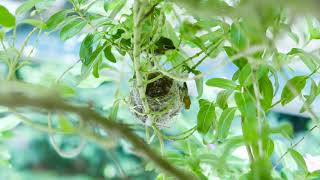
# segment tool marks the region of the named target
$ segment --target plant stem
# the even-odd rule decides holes
[[[295,144],[291,145],[291,147],[287,149],[287,151],[281,155],[279,159],[278,159],[273,167],[273,170],[277,169],[276,168],[280,163],[283,158],[289,153],[290,149],[292,149],[299,145],[306,137],[308,135],[315,129],[319,126],[318,125],[314,125],[305,135],[298,140]]]
[[[251,164],[254,160],[253,154],[251,150],[250,143],[249,145],[246,141],[245,143],[245,146],[247,151],[250,162]],[[242,131],[244,134],[244,126],[243,125],[244,121],[244,117],[242,115],[241,117],[241,121]]]
[[[261,116],[261,111],[263,111],[262,106],[261,108],[260,97],[260,92],[257,78],[256,77],[256,72],[254,71],[252,76],[254,92],[255,96],[256,105],[257,115],[258,129],[259,141],[258,139],[259,156],[262,157],[263,157],[263,144],[262,140],[263,132]]]
[[[141,73],[140,54],[141,56],[141,45],[140,41],[141,37],[141,20],[140,22],[141,16],[141,11],[142,13],[144,7],[139,0],[135,0],[134,2],[133,13],[134,18],[133,37],[133,58],[134,68],[136,79],[136,83],[138,91],[144,111],[143,111],[147,116],[150,112],[150,110],[145,93],[145,87],[143,79],[144,79]]]

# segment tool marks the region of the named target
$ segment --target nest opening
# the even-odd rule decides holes
[[[153,122],[159,127],[163,127],[167,126],[170,121],[180,112],[183,106],[183,98],[187,91],[185,86],[179,82],[167,76],[162,77],[148,84],[147,83],[145,95],[146,94],[148,104],[151,112],[147,115],[153,119],[149,119],[149,121]],[[148,117],[144,110],[139,93],[136,83],[136,81],[133,81],[132,88],[130,95],[130,102],[131,110],[138,119],[144,123],[148,122]],[[158,72],[154,73],[150,73],[148,76],[148,81],[155,78],[162,74]]]

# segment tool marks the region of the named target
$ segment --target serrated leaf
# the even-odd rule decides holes
[[[60,38],[64,41],[65,41],[80,33],[82,30],[87,24],[87,22],[82,20],[83,19],[76,18],[78,19],[74,19],[67,23],[62,29],[60,33]]]
[[[28,24],[32,26],[36,27],[40,29],[46,29],[46,25],[43,21],[34,19],[25,19],[21,21],[20,24]]]
[[[222,109],[224,109],[228,108],[228,106],[227,101],[229,97],[232,93],[234,91],[230,90],[223,90],[225,91],[220,91],[217,96],[216,101],[217,105]]]
[[[47,29],[50,30],[54,29],[55,28],[63,23],[67,14],[67,11],[66,10],[63,10],[59,11],[54,14],[48,19],[46,23],[47,25]]]
[[[106,59],[110,61],[111,62],[116,63],[116,59],[113,54],[111,50],[112,47],[111,46],[107,46],[104,50],[104,52]]]
[[[203,133],[201,134],[206,134],[209,130],[212,125],[212,124],[216,119],[215,109],[214,102],[210,102],[206,100],[200,98],[199,103],[200,108],[197,117],[197,128],[198,132]]]
[[[284,105],[288,104],[290,102],[301,93],[302,90],[305,86],[307,78],[306,76],[297,76],[287,81],[286,85],[285,85],[281,94],[281,104]],[[293,92],[294,91],[296,92]],[[298,94],[295,94],[296,93]]]
[[[290,154],[296,163],[298,167],[298,170],[302,170],[304,172],[308,172],[307,166],[305,161],[302,155],[298,152],[291,148],[290,147],[289,152]]]
[[[16,22],[16,20],[15,16],[10,13],[7,8],[1,5],[0,6],[0,25],[6,27],[11,27],[15,26]]]
[[[222,78],[214,78],[207,80],[206,85],[213,87],[217,87],[228,90],[236,90],[237,88],[237,84],[231,80],[226,79]]]
[[[221,115],[218,122],[217,132],[218,134],[218,139],[220,140],[224,139],[228,136],[230,127],[232,122],[233,121],[236,110],[236,108],[228,108],[224,110]]]

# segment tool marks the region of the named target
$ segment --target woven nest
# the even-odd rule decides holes
[[[178,82],[167,76],[163,76],[163,77],[153,82],[147,84],[146,91],[146,95],[148,104],[150,109],[149,118],[153,118],[148,120],[148,118],[144,110],[135,80],[132,84],[132,89],[130,93],[130,100],[131,110],[138,119],[145,123],[150,123],[154,122],[159,127],[166,127],[171,120],[180,112],[183,106],[183,99],[187,92],[186,88],[183,84]],[[148,80],[152,79],[156,77],[162,73],[152,73],[148,75]]]

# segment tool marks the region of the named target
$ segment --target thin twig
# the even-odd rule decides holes
[[[290,146],[291,147],[287,149],[286,152],[281,155],[279,159],[278,159],[273,167],[273,170],[277,169],[276,168],[280,163],[283,158],[289,153],[290,149],[292,149],[298,146],[306,137],[307,136],[316,128],[318,128],[318,125],[314,125],[307,133],[294,144]]]

